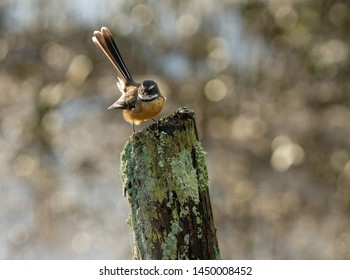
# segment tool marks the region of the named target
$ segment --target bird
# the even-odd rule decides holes
[[[132,124],[132,129],[135,133],[135,124],[138,125],[143,121],[151,119],[155,122],[154,117],[160,113],[165,103],[165,98],[160,91],[157,83],[152,80],[145,80],[140,83],[134,81],[122,57],[111,32],[107,27],[102,27],[100,31],[94,31],[92,39],[95,44],[105,55],[114,67],[117,73],[118,80],[117,85],[122,94],[119,99],[112,104],[108,109],[122,109],[124,119],[128,122]]]

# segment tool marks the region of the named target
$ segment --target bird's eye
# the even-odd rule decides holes
[[[157,84],[153,81],[149,80],[144,80],[146,81],[143,81],[142,85],[139,89],[139,94],[142,95],[154,95],[158,93],[158,88]]]

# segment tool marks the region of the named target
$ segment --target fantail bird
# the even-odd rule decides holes
[[[118,48],[109,29],[103,26],[100,31],[95,31],[92,39],[96,46],[102,50],[117,71],[118,82],[117,83],[118,87],[122,94],[120,98],[107,109],[122,109],[124,118],[128,122],[132,123],[133,132],[135,132],[134,124],[138,124],[143,121],[154,118],[163,108],[165,101],[165,97],[162,95],[156,82],[151,80],[146,80],[140,83],[134,81],[125,64],[122,58]]]

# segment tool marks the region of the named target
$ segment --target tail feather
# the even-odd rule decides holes
[[[109,29],[105,27],[101,27],[101,31],[95,31],[92,39],[96,46],[101,49],[106,56],[115,68],[117,72],[119,78],[126,83],[133,81],[132,77],[129,72],[122,58],[118,48]]]

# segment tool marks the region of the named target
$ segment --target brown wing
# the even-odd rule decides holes
[[[108,109],[124,109],[131,110],[135,108],[136,107],[137,97],[137,86],[131,86],[128,88],[128,92],[123,94],[122,95],[116,102],[111,105]]]

